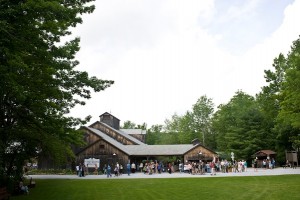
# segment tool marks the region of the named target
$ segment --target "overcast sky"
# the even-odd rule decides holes
[[[170,119],[174,113],[181,115],[190,110],[200,97],[204,95],[212,99],[215,105],[226,104],[239,89],[253,96],[261,91],[261,87],[265,85],[264,70],[272,68],[273,59],[280,53],[287,54],[293,41],[299,37],[300,31],[300,0],[164,0],[96,0],[96,10],[91,14],[83,16],[83,24],[73,29],[73,35],[81,38],[81,51],[76,55],[80,63],[78,70],[83,70],[88,72],[90,76],[96,76],[101,79],[116,81],[111,87],[99,93],[94,93],[91,100],[86,101],[86,105],[77,107],[70,113],[76,117],[84,117],[91,114],[92,118],[90,124],[98,120],[100,115],[107,111],[121,120],[121,124],[128,120],[138,124],[147,123],[149,127],[156,124],[164,124],[165,119]]]

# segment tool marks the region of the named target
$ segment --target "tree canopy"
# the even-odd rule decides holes
[[[70,27],[75,27],[78,23],[82,23],[81,15],[85,13],[92,13],[95,7],[90,3],[94,0],[25,0],[2,0],[0,6],[0,126],[0,177],[4,179],[13,175],[20,176],[24,160],[34,158],[41,155],[46,155],[58,162],[64,161],[72,156],[71,144],[78,144],[82,143],[81,133],[75,127],[84,124],[89,118],[83,119],[71,117],[67,115],[75,105],[85,105],[84,99],[91,98],[91,90],[98,92],[103,90],[112,85],[113,81],[99,79],[95,77],[90,77],[87,72],[75,70],[79,63],[74,57],[79,50],[80,38],[75,38],[62,44],[61,40],[64,36],[71,35]]]

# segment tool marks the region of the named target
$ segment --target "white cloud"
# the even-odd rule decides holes
[[[88,101],[86,106],[74,109],[73,115],[82,117],[89,114],[93,116],[93,121],[98,120],[98,116],[104,112],[110,112],[122,121],[130,120],[138,124],[145,122],[150,125],[157,124],[163,124],[165,119],[176,113],[182,114],[189,110],[199,97],[205,94],[212,99],[216,105],[227,102],[237,90],[241,89],[253,95],[259,92],[260,88],[264,83],[263,70],[271,67],[273,59],[281,52],[286,53],[293,40],[297,39],[299,32],[298,26],[300,18],[297,10],[300,10],[299,1],[296,1],[285,9],[283,24],[267,37],[258,43],[254,43],[245,50],[235,54],[231,47],[220,46],[222,40],[227,39],[228,43],[238,41],[246,38],[237,38],[231,41],[223,35],[225,30],[220,29],[212,33],[209,29],[216,16],[216,9],[218,1],[184,1],[176,0],[163,1],[113,0],[111,1],[97,1],[96,12],[84,18],[84,24],[76,29],[75,35],[80,35],[82,40],[82,47],[78,57],[81,63],[80,68],[87,71],[91,74],[103,79],[111,79],[115,81],[114,85],[102,92],[93,95],[92,99]],[[225,11],[229,23],[236,19],[241,20],[260,6],[256,1],[249,1],[253,4],[243,5],[241,10],[231,8]]]

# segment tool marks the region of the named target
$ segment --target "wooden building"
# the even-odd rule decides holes
[[[263,164],[263,160],[271,160],[276,158],[276,152],[275,152],[271,150],[261,150],[252,155],[252,157],[257,159],[258,165],[258,167],[262,167],[263,166],[262,162]]]
[[[125,167],[128,162],[134,162],[137,164],[145,160],[158,160],[163,157],[176,157],[176,160],[183,162],[190,161],[197,161],[201,160],[210,161],[217,157],[217,153],[205,147],[198,142],[193,142],[193,144],[163,145],[148,145],[143,142],[145,138],[145,132],[135,133],[131,130],[119,130],[119,124],[120,120],[107,112],[99,116],[101,121],[97,121],[89,126],[82,127],[81,129],[85,132],[84,139],[87,145],[82,148],[78,148],[75,150],[76,160],[77,163],[83,163],[85,159],[93,158],[100,159],[100,169],[106,164],[114,165],[117,162]],[[143,135],[140,137],[136,135]]]

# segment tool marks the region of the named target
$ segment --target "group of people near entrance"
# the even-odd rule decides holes
[[[269,158],[261,160],[258,160],[257,156],[256,158],[252,160],[252,169],[253,167],[254,171],[257,171],[258,167],[265,169],[274,169],[276,165],[275,159],[274,158],[270,159]]]
[[[131,173],[140,172],[149,175],[155,174],[159,174],[163,172],[166,172],[170,174],[175,172],[178,169],[180,173],[189,173],[193,175],[198,174],[203,175],[201,174],[209,173],[212,175],[216,175],[216,172],[228,173],[230,168],[232,172],[242,172],[247,171],[247,162],[242,160],[240,161],[236,161],[232,162],[225,160],[214,162],[215,161],[209,162],[205,162],[200,160],[199,162],[188,162],[184,164],[180,163],[176,165],[173,163],[169,162],[165,164],[156,160],[154,161],[142,162],[138,164],[128,162],[125,167],[117,162],[114,164],[105,164],[103,168],[103,172],[108,178],[113,176],[119,176],[125,173],[129,176]],[[85,172],[86,168],[84,164],[79,164],[81,165],[76,166],[77,173],[79,177],[85,176]]]
[[[243,160],[237,161],[233,161],[233,162],[225,160],[217,161],[218,162],[213,161],[209,162],[205,162],[200,160],[199,162],[187,162],[182,169],[182,164],[179,165],[179,168],[180,172],[185,172],[189,173],[193,175],[198,174],[202,175],[206,173],[210,173],[212,175],[216,175],[216,172],[228,173],[229,172],[243,172],[247,171],[247,162]]]
[[[107,178],[112,177],[112,172],[113,174],[114,172],[114,176],[119,176],[123,174],[124,173],[127,173],[128,177],[131,173],[140,172],[150,175],[155,173],[159,173],[157,174],[164,172],[165,170],[165,168],[169,174],[170,172],[170,174],[174,172],[173,164],[172,163],[168,163],[166,168],[165,167],[163,164],[163,163],[157,161],[153,162],[151,161],[143,163],[142,161],[140,164],[135,164],[133,161],[132,163],[128,162],[125,167],[126,171],[127,172],[124,172],[123,166],[117,162],[114,166],[114,167],[112,170],[112,166],[109,164],[105,164],[103,168],[103,173],[109,177]]]
[[[158,162],[157,160],[153,162],[145,162],[145,164],[142,163],[141,162],[139,167],[140,167],[142,173],[150,175],[153,174],[159,174],[166,171],[170,174],[174,172],[174,164],[169,162],[166,166],[161,162]]]
[[[274,169],[275,167],[275,162],[274,158],[270,159],[264,159],[262,162],[263,168],[266,169]]]
[[[247,172],[248,165],[246,160],[233,160],[235,161],[222,160],[207,162],[201,160],[197,161],[182,163],[177,163],[175,164],[171,162],[165,163],[154,160],[156,161],[148,161],[137,164],[133,162],[128,162],[123,168],[123,165],[118,163],[104,165],[103,170],[104,174],[108,177],[117,176],[127,173],[128,177],[132,173],[139,172],[150,175],[153,174],[159,174],[163,172],[172,173],[178,170],[181,173],[188,173],[193,175],[198,174],[203,175],[201,174],[209,173],[212,175],[216,175],[216,172],[226,173],[231,172],[235,173],[238,172]],[[270,159],[258,160],[256,157],[252,162],[252,167],[256,172],[258,167],[266,169],[275,169],[275,158]],[[85,176],[86,168],[84,164],[79,164],[76,168],[78,176],[81,177]]]
[[[106,163],[103,168],[103,172],[106,176],[107,174],[108,179],[110,177],[112,177],[112,172],[114,175],[115,176],[119,176],[123,174],[123,165],[122,165],[117,162],[116,163],[113,169],[112,170],[112,166],[110,164],[106,165]]]
[[[80,163],[80,164],[76,166],[76,171],[78,176],[80,177],[84,177],[85,176],[86,166],[84,164]]]

